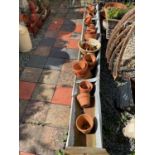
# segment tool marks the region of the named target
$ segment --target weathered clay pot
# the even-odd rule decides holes
[[[29,7],[31,11],[31,13],[36,13],[37,11],[37,7],[35,3],[33,2],[35,1],[29,1]]]
[[[92,16],[90,15],[88,15],[86,16],[84,21],[87,26],[92,23]]]
[[[88,93],[81,93],[77,95],[77,99],[79,103],[82,108],[87,107],[91,106],[90,105],[90,94]]]
[[[91,4],[89,4],[86,8],[87,13],[91,14],[92,15],[96,14],[95,13],[95,6]]]
[[[94,125],[94,120],[90,115],[86,114],[82,114],[78,116],[76,120],[76,126],[78,130],[84,134],[86,134],[90,133]]]
[[[80,93],[87,93],[91,92],[91,91],[93,88],[93,84],[91,82],[87,81],[82,81],[79,85],[79,89]]]
[[[88,69],[88,65],[86,61],[82,60],[81,60],[78,62],[74,63],[72,67],[73,71],[77,76],[81,76],[85,75]]]
[[[84,33],[84,39],[86,40],[90,40],[88,39],[92,38],[96,39],[97,35],[96,33],[91,33],[87,31],[87,32]]]
[[[97,60],[96,61],[96,56],[93,54],[87,54],[83,56],[83,60],[87,62],[90,69],[93,69],[95,67]]]
[[[88,27],[88,28],[95,29],[96,29],[94,24],[90,24]]]

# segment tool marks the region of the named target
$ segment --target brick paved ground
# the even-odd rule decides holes
[[[20,63],[20,101],[19,105],[20,111],[19,119],[20,123],[20,155],[53,155],[55,150],[61,149],[64,147],[68,129],[69,117],[70,111],[71,97],[74,75],[71,69],[72,63],[77,60],[78,54],[78,48],[77,43],[80,38],[82,27],[82,18],[83,14],[81,9],[67,9],[68,1],[58,0],[52,1],[51,10],[52,10],[51,14],[48,19],[47,25],[43,26],[42,35],[36,37],[36,44],[33,44],[36,48],[26,55],[28,60],[26,63]]]

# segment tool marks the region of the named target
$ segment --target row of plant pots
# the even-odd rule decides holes
[[[91,4],[89,4],[86,8],[86,15],[84,21],[84,22],[87,27],[86,26],[86,31],[84,33],[84,39],[87,40],[90,38],[92,38],[96,39],[97,37],[97,30],[94,23],[93,22],[93,18],[95,17],[96,11],[95,5]]]
[[[78,103],[79,103],[81,108],[87,108],[91,106],[91,96],[90,94],[93,88],[93,84],[91,82],[87,81],[82,81],[79,85],[79,94],[77,96]],[[87,134],[91,132],[94,126],[94,119],[91,115],[84,113],[86,114],[82,114],[77,117],[76,122],[76,126],[78,130],[84,134]]]
[[[78,78],[85,79],[92,78],[92,72],[95,68],[97,64],[97,59],[95,53],[96,52],[100,49],[101,45],[99,41],[97,39],[96,41],[97,34],[97,30],[95,26],[95,23],[93,23],[93,19],[96,13],[96,9],[95,5],[91,4],[88,4],[87,8],[86,6],[86,15],[84,21],[86,28],[86,32],[85,30],[83,38],[84,37],[83,41],[79,41],[79,49],[82,54],[81,53],[82,59],[72,65],[73,71]],[[79,83],[79,92],[76,97],[79,104],[82,109],[84,108],[88,108],[92,106],[91,103],[92,102],[91,97],[93,94],[93,84],[90,82],[86,80],[84,80]],[[76,119],[76,126],[79,131],[84,134],[90,134],[95,125],[94,122],[94,117],[87,113],[86,113],[79,115]]]

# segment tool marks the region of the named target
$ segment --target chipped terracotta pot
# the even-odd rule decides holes
[[[87,107],[91,106],[90,105],[90,94],[88,93],[81,93],[77,95],[77,99],[79,103],[82,108]]]
[[[78,116],[76,120],[76,126],[78,130],[84,134],[86,134],[90,133],[94,125],[94,120],[90,115],[86,114],[82,114]]]
[[[93,69],[95,66],[97,62],[96,57],[94,54],[87,54],[83,56],[83,60],[87,62],[90,69]]]
[[[87,81],[82,81],[79,85],[79,89],[80,93],[90,93],[93,88],[93,84],[91,82]]]
[[[72,67],[73,71],[77,76],[84,75],[85,75],[88,69],[88,65],[86,61],[82,60],[81,60],[78,62],[74,63]]]

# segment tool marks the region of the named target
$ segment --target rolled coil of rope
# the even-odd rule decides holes
[[[110,69],[115,80],[118,77],[124,77],[130,79],[134,79],[135,74],[135,49],[134,51],[135,45],[135,40],[134,42],[135,34],[135,10],[134,8],[127,13],[124,16],[115,27],[111,35],[107,45],[106,54],[107,61],[109,65],[109,69]]]

